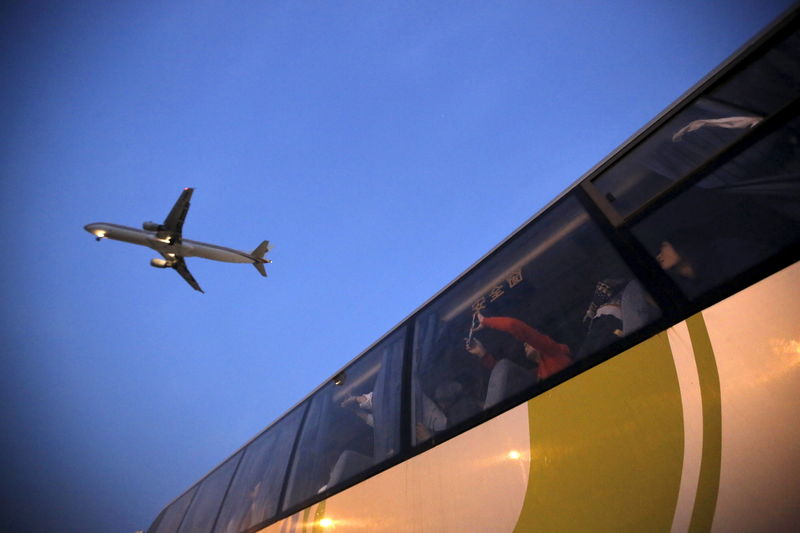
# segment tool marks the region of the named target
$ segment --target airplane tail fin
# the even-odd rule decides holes
[[[271,263],[271,260],[265,259],[264,255],[272,249],[269,241],[265,239],[251,254],[256,260],[253,264],[262,276],[267,277],[267,274],[263,263]]]

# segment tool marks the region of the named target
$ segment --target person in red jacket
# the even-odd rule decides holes
[[[479,312],[476,313],[478,324],[473,330],[474,332],[484,328],[489,328],[508,333],[518,340],[523,343],[526,356],[537,364],[536,375],[538,380],[545,379],[570,365],[572,361],[569,346],[561,344],[522,321],[512,317],[485,317]],[[467,351],[481,358],[482,364],[491,370],[497,364],[496,360],[477,339],[471,338],[467,343]]]

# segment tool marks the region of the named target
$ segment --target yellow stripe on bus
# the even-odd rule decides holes
[[[669,531],[675,511],[680,483],[684,445],[682,405],[677,375],[666,334],[663,333],[529,401],[531,441],[531,458],[529,483],[522,511],[515,531]]]
[[[702,315],[698,313],[686,320],[690,336],[697,366],[701,394],[703,414],[703,445],[699,479],[695,505],[689,530],[692,533],[710,530],[714,515],[719,489],[721,465],[721,448],[722,444],[720,379],[709,335]]]

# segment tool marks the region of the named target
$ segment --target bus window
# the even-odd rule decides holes
[[[744,68],[738,73],[713,91],[714,98],[727,102],[741,109],[765,116],[775,112],[792,100],[800,93],[800,35],[795,31],[775,46],[770,48],[762,57]]]
[[[180,526],[179,533],[199,533],[210,532],[229,483],[242,454],[238,452],[200,482],[197,489],[197,493],[190,506],[183,521]]]
[[[413,432],[416,442],[421,442],[446,429],[561,371],[575,361],[598,351],[661,316],[658,308],[575,199],[569,196],[525,229],[423,311],[416,320],[414,340],[412,408],[414,412]]]
[[[743,68],[727,81],[709,93],[698,98],[657,130],[625,157],[591,182],[602,193],[621,216],[625,217],[652,198],[671,187],[675,182],[689,174],[747,133],[765,118],[789,103],[800,93],[800,37],[794,34],[755,62]]]
[[[281,489],[288,465],[290,453],[296,437],[305,406],[294,410],[285,417],[274,424],[247,446],[244,455],[229,489],[214,530],[215,533],[239,533],[274,516],[276,512]]]
[[[187,508],[191,502],[197,487],[194,487],[185,493],[170,505],[162,512],[160,517],[155,521],[153,526],[148,531],[148,533],[172,533],[176,532],[185,514]]]
[[[634,233],[646,246],[689,298],[695,298],[707,290],[727,281],[783,249],[800,243],[800,119],[795,118],[785,126],[739,154],[692,187],[654,212],[633,228]]]
[[[720,151],[741,137],[762,120],[763,116],[752,113],[744,113],[731,106],[710,99],[700,98],[655,132],[625,158],[614,165],[593,181],[594,186],[602,193],[620,215],[627,216],[653,197],[667,189],[684,176],[690,173]]]
[[[356,361],[313,395],[306,420],[303,425],[289,480],[284,508],[292,507],[341,484],[367,469],[395,455],[399,447],[400,382],[405,330],[400,329]]]

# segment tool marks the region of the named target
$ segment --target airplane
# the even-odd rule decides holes
[[[264,264],[273,262],[263,257],[271,248],[269,241],[265,240],[250,253],[182,238],[183,225],[190,206],[190,199],[193,193],[194,188],[185,188],[162,224],[151,222],[144,222],[141,229],[101,222],[87,224],[84,229],[95,236],[98,242],[105,238],[146,246],[160,253],[164,257],[151,259],[150,265],[157,268],[173,268],[191,287],[200,292],[204,292],[187,268],[185,257],[199,257],[219,261],[235,263],[251,263],[263,277],[267,276]]]

